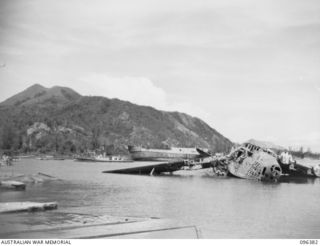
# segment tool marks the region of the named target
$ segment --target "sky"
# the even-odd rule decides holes
[[[240,143],[252,138],[276,143],[285,147],[304,147],[320,152],[320,0],[192,0],[31,0],[0,0],[0,102],[36,83],[49,87],[57,85],[70,87],[83,95],[95,95],[121,99],[167,111],[180,111],[202,119],[232,141]]]

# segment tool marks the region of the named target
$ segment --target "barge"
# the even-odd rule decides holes
[[[76,161],[89,162],[132,162],[133,160],[126,156],[120,156],[102,155],[98,155],[94,156],[78,156],[76,159]]]
[[[128,146],[128,149],[130,153],[133,160],[140,161],[164,161],[180,159],[185,160],[189,159],[193,159],[201,157],[201,153],[195,148],[183,148],[173,147],[166,149],[153,149],[145,148],[134,146]]]

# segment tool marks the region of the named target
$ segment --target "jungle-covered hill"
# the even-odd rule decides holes
[[[36,83],[22,92],[6,100],[0,104],[0,146],[2,150],[12,150],[22,152],[35,152],[48,153],[57,152],[62,154],[79,153],[89,149],[105,148],[108,153],[125,153],[127,144],[158,148],[166,146],[197,147],[207,148],[214,152],[227,152],[231,147],[232,143],[218,132],[200,119],[178,112],[168,112],[157,110],[151,107],[137,105],[122,100],[91,96],[82,96],[70,88],[56,86],[51,88],[46,88]]]

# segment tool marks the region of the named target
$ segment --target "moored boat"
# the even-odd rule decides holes
[[[64,160],[66,159],[62,156],[58,156],[46,155],[47,156],[42,156],[35,158],[38,160]]]
[[[119,156],[109,155],[95,155],[93,156],[80,156],[76,158],[77,161],[90,162],[131,162],[134,161],[130,158],[126,156],[122,156],[118,155]]]
[[[201,155],[197,150],[196,148],[183,148],[173,147],[166,149],[154,149],[144,148],[136,146],[128,146],[128,149],[130,153],[133,160],[144,161],[164,161],[176,159],[184,159],[182,160],[190,159],[194,159],[201,156]]]

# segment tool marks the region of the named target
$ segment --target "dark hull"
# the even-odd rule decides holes
[[[303,165],[297,163],[289,165],[287,164],[283,164],[279,159],[278,162],[282,169],[283,174],[292,177],[314,177],[312,178],[319,177],[320,175],[315,171],[315,167],[310,167]]]

